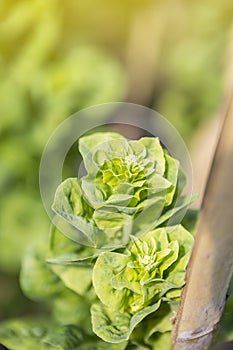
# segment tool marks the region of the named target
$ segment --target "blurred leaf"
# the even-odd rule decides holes
[[[92,333],[91,325],[90,312],[91,298],[94,298],[89,291],[86,296],[80,296],[67,288],[66,290],[59,295],[54,298],[52,302],[52,306],[53,314],[55,318],[59,323],[64,324],[74,324],[78,325],[83,329],[85,329],[85,332],[89,334]]]
[[[52,348],[41,342],[41,338],[45,335],[46,331],[44,324],[43,326],[43,321],[39,322],[39,320],[34,320],[28,319],[30,320],[12,320],[1,323],[0,328],[0,343],[4,344],[8,348],[12,350],[24,350],[28,349],[41,350],[48,350]]]
[[[28,246],[33,242],[34,245],[41,244],[46,236],[49,228],[48,219],[45,213],[41,202],[38,201],[35,195],[27,193],[23,190],[15,188],[10,190],[7,195],[2,196],[2,201],[0,207],[0,266],[8,272],[12,272],[19,269],[21,259]]]
[[[64,350],[87,350],[91,349],[96,350],[122,350],[126,348],[126,343],[124,342],[121,344],[113,344],[105,343],[96,337],[92,336],[88,336],[82,331],[77,327],[73,325],[68,325],[64,326],[61,326],[56,329],[52,329],[46,336],[43,340],[46,344],[49,344],[57,349]]]
[[[33,300],[39,301],[49,299],[60,293],[64,290],[64,286],[58,277],[52,270],[49,265],[45,260],[45,255],[37,250],[31,250],[26,253],[22,263],[20,278],[21,287],[23,291],[27,296]]]
[[[217,341],[233,341],[233,279],[232,277],[228,293],[228,298],[226,302],[223,314],[221,320],[219,330],[217,337]]]
[[[153,349],[166,350],[171,349],[171,344],[172,346],[171,339],[171,334],[170,332],[166,332],[164,333],[157,333],[150,342],[150,346],[151,345]]]
[[[60,326],[48,332],[43,340],[43,343],[51,345],[53,349],[54,348],[61,350],[78,350],[80,343],[82,343],[84,338],[83,334],[79,328],[77,326],[73,325],[66,325],[64,326]]]
[[[92,269],[88,267],[76,266],[64,265],[66,266],[50,264],[51,268],[54,273],[58,275],[65,285],[68,288],[80,295],[85,295],[85,294],[90,286],[91,285]]]
[[[123,70],[118,60],[92,45],[82,45],[69,39],[76,37],[77,20],[72,25],[67,16],[67,6],[61,11],[63,5],[58,1],[44,2],[40,0],[29,2],[24,0],[20,2],[3,0],[0,6],[0,46],[1,50],[0,61],[0,101],[1,107],[0,138],[0,193],[2,201],[0,213],[0,267],[7,271],[17,271],[25,249],[30,243],[35,243],[43,239],[47,233],[47,218],[44,212],[39,194],[38,177],[39,162],[42,151],[50,135],[57,126],[61,122],[71,114],[83,108],[95,104],[123,99],[126,84]],[[75,11],[77,7],[76,2],[71,2],[68,7]],[[71,35],[65,31],[70,25],[74,27]]]

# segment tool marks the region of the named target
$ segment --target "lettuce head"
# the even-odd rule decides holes
[[[188,205],[189,201],[185,199],[177,204],[177,199],[185,183],[185,179],[179,161],[170,156],[162,147],[157,137],[144,137],[138,140],[129,140],[118,133],[108,132],[98,132],[88,136],[84,136],[79,139],[79,148],[86,171],[85,177],[77,178],[70,178],[64,181],[57,189],[53,205],[54,212],[65,220],[72,228],[72,239],[78,242],[95,247],[127,245],[130,235],[138,236],[160,225],[165,222],[183,208]]]

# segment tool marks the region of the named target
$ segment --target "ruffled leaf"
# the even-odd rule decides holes
[[[107,342],[114,343],[119,343],[123,341],[128,340],[131,334],[137,325],[147,316],[154,312],[159,308],[161,302],[160,300],[152,306],[147,307],[133,315],[132,317],[128,313],[115,310],[114,311],[111,307],[107,307],[101,304],[93,304],[91,310],[93,330],[100,338]]]
[[[160,174],[164,174],[165,169],[165,165],[164,152],[161,146],[158,138],[154,138],[146,137],[139,139],[138,142],[139,143],[146,147],[147,153],[146,157],[150,159],[154,162],[155,162],[156,171]]]
[[[98,236],[99,232],[98,228],[94,224],[92,218],[93,214],[93,210],[85,200],[82,191],[76,178],[69,178],[62,183],[57,189],[55,195],[54,202],[52,207],[55,213],[65,220],[68,224],[72,225],[76,229],[71,231],[68,226],[64,222],[60,221],[59,227],[64,227],[63,231],[64,231],[67,236],[79,243],[94,246],[96,245],[96,236]]]
[[[118,309],[122,307],[124,303],[124,295],[125,295],[124,291],[115,289],[112,286],[111,281],[114,276],[124,269],[128,262],[130,261],[128,256],[118,253],[111,252],[107,253],[102,253],[98,258],[95,264],[93,271],[93,284],[96,293],[99,298],[104,304],[114,308],[114,309]]]
[[[123,139],[124,141],[124,137],[117,133],[109,132],[105,132],[103,133],[95,133],[88,136],[81,137],[79,140],[79,150],[83,158],[84,164],[87,171],[90,174],[94,173],[95,174],[98,169],[93,161],[93,153],[100,144],[104,144],[110,141],[110,140],[119,139]]]

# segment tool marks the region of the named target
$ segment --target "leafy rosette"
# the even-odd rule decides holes
[[[91,309],[93,330],[96,334],[106,342],[115,343],[119,343],[129,339],[133,331],[147,316],[156,315],[156,311],[160,308],[162,304],[177,298],[180,296],[181,289],[184,284],[185,271],[190,255],[193,240],[193,236],[180,225],[171,227],[161,228],[151,231],[138,238],[132,237],[132,241],[123,253],[115,252],[105,252],[100,254],[95,264],[93,271],[93,285],[100,302],[92,305]],[[152,336],[154,330],[148,329],[147,340]]]
[[[48,321],[24,319],[1,323],[0,342],[12,349],[63,349],[98,350],[109,349],[113,350],[140,349],[145,350],[158,349],[165,350],[171,348],[170,335],[174,313],[177,309],[181,290],[185,282],[185,271],[190,255],[194,237],[179,223],[183,213],[192,198],[181,197],[184,181],[184,177],[178,161],[172,158],[161,146],[158,139],[145,137],[137,141],[128,140],[117,133],[97,133],[90,136],[81,137],[79,147],[87,173],[81,179],[69,178],[62,183],[56,191],[53,208],[56,214],[51,228],[49,249],[37,247],[28,250],[23,261],[20,277],[21,286],[25,294],[33,300],[49,303],[52,314]],[[185,226],[192,230],[196,220],[195,215],[186,215]]]
[[[79,243],[97,247],[109,245],[124,245],[128,243],[130,235],[140,235],[162,224],[190,203],[189,198],[182,197],[177,200],[184,185],[185,179],[178,160],[171,157],[161,146],[158,138],[150,137],[144,137],[138,140],[129,140],[117,133],[103,132],[80,138],[79,143],[79,149],[82,156],[87,174],[80,179],[72,178],[65,180],[57,189],[53,206],[55,213],[66,220],[70,226],[68,231],[68,224],[64,228],[60,227],[68,236]]]
[[[163,150],[157,138],[144,137],[139,140],[128,140],[118,134],[110,133],[97,133],[95,134],[81,138],[79,143],[81,152],[88,175],[82,179],[82,188],[92,207],[96,209],[106,207],[112,207],[127,213],[132,213],[146,206],[150,203],[162,199],[163,204],[167,205],[171,204],[175,189],[177,180],[179,165],[178,161],[167,155]],[[172,168],[172,172],[168,170]]]

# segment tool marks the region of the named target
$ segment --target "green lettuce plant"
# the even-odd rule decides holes
[[[128,243],[130,235],[140,236],[144,232],[161,225],[186,206],[191,198],[179,196],[185,182],[185,178],[178,161],[170,156],[161,146],[158,138],[143,137],[139,140],[128,140],[117,133],[105,132],[82,137],[79,141],[79,149],[82,156],[87,174],[80,179],[74,178],[67,179],[58,187],[53,205],[53,209],[57,215],[63,218],[76,229],[72,237],[75,241],[96,247],[119,245]]]
[[[100,254],[95,264],[93,271],[93,283],[95,290],[100,302],[93,305],[91,309],[93,329],[98,336],[107,342],[116,343],[129,339],[131,334],[137,325],[149,315],[156,312],[163,302],[167,302],[180,296],[180,290],[184,283],[185,270],[188,260],[193,241],[193,236],[180,225],[172,227],[161,228],[151,231],[139,238],[132,237],[132,242],[128,245],[123,253],[111,252],[105,252]]]
[[[176,311],[193,242],[193,235],[178,222],[177,213],[186,208],[191,199],[181,195],[185,180],[180,164],[163,149],[158,139],[146,137],[132,141],[116,133],[104,132],[82,137],[79,141],[79,147],[87,173],[80,178],[68,178],[57,189],[54,200],[53,209],[56,214],[51,230],[48,248],[36,247],[27,251],[23,261],[20,276],[21,287],[28,298],[45,304],[50,311],[50,317],[43,316],[33,320],[29,319],[6,321],[0,326],[0,342],[11,349],[59,349],[70,350],[74,349],[91,350],[110,349],[114,350],[133,349],[169,349],[172,320]]]

